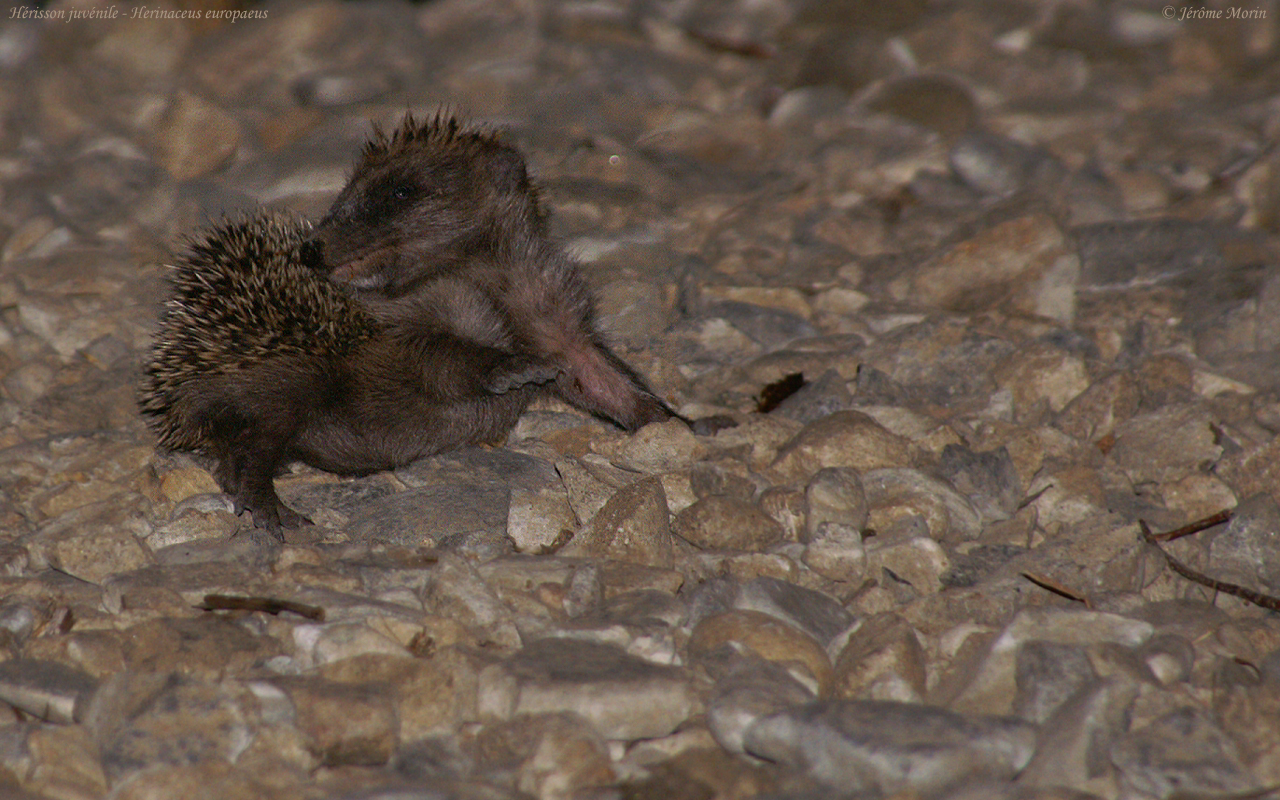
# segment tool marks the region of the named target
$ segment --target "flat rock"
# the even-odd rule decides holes
[[[761,612],[777,618],[813,636],[829,653],[831,647],[838,645],[857,623],[857,619],[834,598],[821,592],[769,577],[761,577],[747,582],[741,586],[733,603],[735,608]]]
[[[510,713],[521,714],[572,712],[586,719],[601,736],[610,739],[651,738],[668,734],[693,711],[697,703],[689,680],[680,669],[658,665],[630,656],[612,646],[566,640],[541,640],[530,644],[503,666],[503,674],[515,682],[514,704]]]
[[[775,520],[767,515],[754,503],[723,496],[710,496],[697,501],[679,514],[673,522],[672,531],[676,536],[702,549],[725,549],[758,552],[783,539],[783,530]]]
[[[1151,724],[1120,739],[1110,749],[1111,759],[1120,772],[1122,787],[1160,797],[1168,797],[1179,791],[1222,795],[1241,794],[1257,790],[1260,786],[1248,773],[1240,762],[1234,743],[1198,708],[1182,708],[1158,719]]]
[[[735,610],[709,616],[698,623],[691,634],[688,648],[692,657],[706,657],[728,644],[745,649],[765,660],[783,663],[793,661],[802,665],[808,673],[800,676],[801,680],[810,685],[815,695],[821,695],[829,688],[831,680],[831,663],[823,646],[806,633],[776,618],[757,611]]]
[[[886,430],[868,416],[856,411],[841,411],[810,423],[781,448],[770,470],[775,479],[784,483],[806,480],[823,467],[849,467],[862,471],[886,467],[905,466],[910,460],[910,447],[908,442]]]
[[[77,719],[77,711],[82,716],[84,707],[97,684],[90,675],[63,664],[32,659],[11,659],[0,664],[0,699],[27,714],[53,723],[69,724]]]
[[[935,792],[964,781],[985,778],[1010,778],[1024,767],[1034,753],[1035,727],[1014,719],[998,717],[966,717],[940,709],[920,705],[878,701],[835,701],[811,704],[760,720],[747,731],[745,741],[746,752],[808,771],[832,789],[890,793],[906,791]]]
[[[1276,562],[1276,549],[1272,541],[1280,534],[1280,506],[1269,494],[1259,494],[1242,500],[1236,507],[1227,527],[1215,537],[1209,547],[1210,564],[1215,574],[1223,575],[1225,580],[1241,583],[1247,586],[1261,586],[1269,593],[1274,593],[1280,583],[1280,563]]]
[[[979,661],[971,679],[949,705],[955,710],[968,713],[1009,713],[1014,703],[1019,653],[1025,643],[1031,641],[1076,645],[1111,642],[1131,647],[1140,645],[1152,636],[1154,629],[1149,623],[1104,612],[1035,610],[1028,609],[1019,612],[992,643]]]
[[[1213,418],[1205,409],[1191,405],[1167,406],[1159,411],[1136,415],[1116,428],[1116,441],[1112,455],[1134,482],[1163,482],[1174,481],[1215,462],[1223,453],[1212,431]]]
[[[983,304],[1003,301],[1022,311],[1070,321],[1075,311],[1074,292],[1080,269],[1078,259],[1067,249],[1062,230],[1046,215],[1033,215],[1001,223],[971,239],[960,243],[920,270],[911,280],[911,294],[921,302],[955,310],[964,310]]]
[[[918,470],[885,468],[863,472],[862,484],[865,489],[869,510],[867,524],[872,528],[888,531],[898,521],[906,518],[919,517],[925,521],[927,535],[940,541],[960,541],[976,538],[981,529],[981,518],[967,499],[949,485]]]
[[[598,450],[620,467],[634,472],[649,473],[668,472],[686,468],[706,455],[708,448],[697,440],[687,425],[678,420],[672,419],[665,422],[648,425],[633,436],[604,444]]]

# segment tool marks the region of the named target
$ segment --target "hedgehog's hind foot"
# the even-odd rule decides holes
[[[314,523],[307,517],[283,504],[278,502],[276,508],[276,515],[281,527],[292,529],[314,525]]]
[[[265,529],[278,540],[283,541],[283,529],[313,524],[309,519],[286,506],[275,492],[273,482],[274,469],[267,465],[256,468],[247,463],[248,459],[238,459],[234,457],[220,460],[214,475],[223,490],[232,500],[234,513],[240,517],[246,510],[250,513],[255,527]]]
[[[274,538],[280,541],[284,540],[283,530],[313,525],[310,519],[286,506],[272,491],[271,499],[259,497],[254,499],[243,494],[232,495],[235,515],[240,516],[247,510],[251,515],[254,527],[267,530]]]

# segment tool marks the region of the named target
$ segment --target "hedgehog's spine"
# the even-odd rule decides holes
[[[318,395],[323,378],[312,363],[336,363],[377,331],[372,318],[343,291],[300,263],[311,227],[300,220],[265,213],[224,222],[191,239],[168,273],[172,293],[164,308],[151,357],[145,369],[139,406],[165,449],[197,452],[218,462],[213,472],[221,487],[234,499],[237,512],[251,510],[256,524],[273,529],[299,523],[302,518],[281,503],[271,481],[286,457],[289,444],[307,411],[305,401]]]

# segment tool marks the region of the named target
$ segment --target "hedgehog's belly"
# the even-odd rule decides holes
[[[326,471],[347,475],[360,475],[400,467],[424,457],[474,444],[499,443],[505,438],[533,397],[535,388],[528,388],[503,394],[451,402],[429,401],[421,397],[391,399],[387,402],[373,402],[366,397],[317,413],[301,427],[290,444],[290,457]]]

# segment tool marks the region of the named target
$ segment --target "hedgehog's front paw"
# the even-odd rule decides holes
[[[553,380],[560,374],[560,369],[549,361],[539,358],[523,356],[511,356],[490,370],[483,383],[484,390],[491,394],[503,394],[530,384],[542,385]]]

